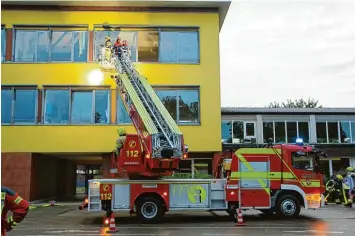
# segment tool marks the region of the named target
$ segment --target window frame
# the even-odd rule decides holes
[[[42,93],[43,94],[42,99],[41,123],[42,125],[51,126],[63,126],[68,125],[83,126],[102,125],[100,126],[111,125],[112,123],[112,117],[111,119],[112,111],[111,107],[112,101],[112,97],[111,90],[109,86],[94,87],[90,86],[71,86],[67,87],[61,86],[43,86]],[[69,106],[68,119],[68,123],[50,123],[46,124],[44,119],[46,102],[45,97],[46,91],[48,91],[49,90],[68,90],[69,94],[69,98],[68,100]],[[91,90],[93,96],[92,101],[91,107],[92,107],[91,121],[94,121],[90,123],[72,123],[72,96],[73,92],[78,92],[76,91],[90,92]],[[108,118],[109,118],[107,123],[95,123],[95,112],[96,96],[95,98],[96,93],[94,92],[97,90],[101,90],[108,91],[108,102],[109,106],[108,113]]]
[[[89,61],[89,55],[90,53],[89,48],[90,36],[88,27],[78,27],[72,26],[73,28],[77,28],[79,29],[71,30],[70,28],[66,29],[62,29],[60,26],[59,29],[55,27],[42,27],[44,28],[36,27],[34,26],[33,28],[27,27],[29,28],[25,27],[24,28],[20,27],[16,28],[16,25],[12,30],[12,57],[11,62],[13,63],[24,64],[40,64],[53,63],[57,64],[66,63],[88,63]],[[52,44],[53,36],[52,38],[53,31],[56,32],[85,32],[86,36],[86,49],[87,53],[86,60],[84,61],[75,61],[74,58],[73,50],[74,46],[72,49],[71,61],[52,61],[52,50],[53,46]],[[32,61],[16,61],[16,32],[18,31],[28,31],[37,32],[37,39],[35,52],[36,54],[36,60]],[[38,42],[39,32],[41,31],[47,31],[49,40],[48,51],[48,61],[38,61]]]
[[[177,125],[182,126],[200,126],[201,124],[201,100],[200,87],[198,86],[188,86],[184,87],[180,86],[173,87],[175,86],[152,86],[156,94],[157,92],[157,90],[160,91],[164,90],[169,91],[175,91],[176,93],[176,113],[177,117],[176,121],[173,117]],[[180,113],[178,97],[179,95],[179,91],[182,91],[180,90],[187,91],[185,90],[197,91],[198,101],[198,122],[180,122]]]
[[[2,126],[21,126],[36,125],[39,123],[38,120],[38,100],[39,90],[37,85],[20,85],[12,86],[4,85],[2,90],[11,90],[12,101],[11,102],[11,112],[10,110],[11,116],[10,123],[1,123]],[[14,114],[15,110],[15,96],[16,90],[26,90],[35,91],[35,101],[34,118],[34,122],[15,122],[15,118]]]

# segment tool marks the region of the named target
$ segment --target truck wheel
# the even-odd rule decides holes
[[[142,197],[137,203],[137,215],[141,222],[146,223],[157,223],[161,221],[165,213],[161,202],[160,199],[158,199],[154,197]]]
[[[278,200],[276,206],[276,214],[279,216],[291,218],[292,217],[297,217],[300,213],[300,204],[297,198],[291,195],[282,195]]]

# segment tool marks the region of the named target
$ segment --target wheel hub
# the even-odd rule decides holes
[[[294,214],[296,210],[296,206],[295,202],[294,202],[291,200],[284,200],[282,203],[282,210],[285,214],[290,215]]]
[[[142,215],[146,218],[154,218],[156,215],[158,211],[157,206],[157,205],[151,202],[147,202],[143,204],[141,208]]]

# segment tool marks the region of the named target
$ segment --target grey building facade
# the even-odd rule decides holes
[[[271,138],[274,143],[295,143],[297,138],[302,138],[304,143],[312,144],[327,151],[329,158],[322,160],[322,165],[328,176],[337,170],[347,166],[355,166],[355,108],[228,108],[226,107],[222,109],[222,143],[223,147],[231,147],[245,144],[246,143],[265,144]]]

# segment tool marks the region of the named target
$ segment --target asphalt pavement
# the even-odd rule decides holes
[[[255,210],[245,211],[243,213],[244,220],[247,225],[243,227],[236,227],[235,224],[225,212],[191,212],[167,213],[163,223],[152,225],[148,225],[140,224],[135,216],[130,217],[129,215],[125,214],[116,215],[116,222],[119,232],[112,234],[105,233],[109,229],[100,227],[104,213],[94,213],[78,210],[77,206],[55,206],[32,209],[24,221],[15,229],[7,234],[9,236],[19,235],[36,236],[52,235],[65,236],[86,236],[101,235],[134,236],[248,236],[273,236],[277,235],[288,236],[331,236],[335,235],[348,236],[355,236],[355,208],[348,209],[338,205],[336,206],[329,206],[315,211],[302,209],[300,217],[296,219],[290,220],[281,219],[274,216],[266,216]]]

